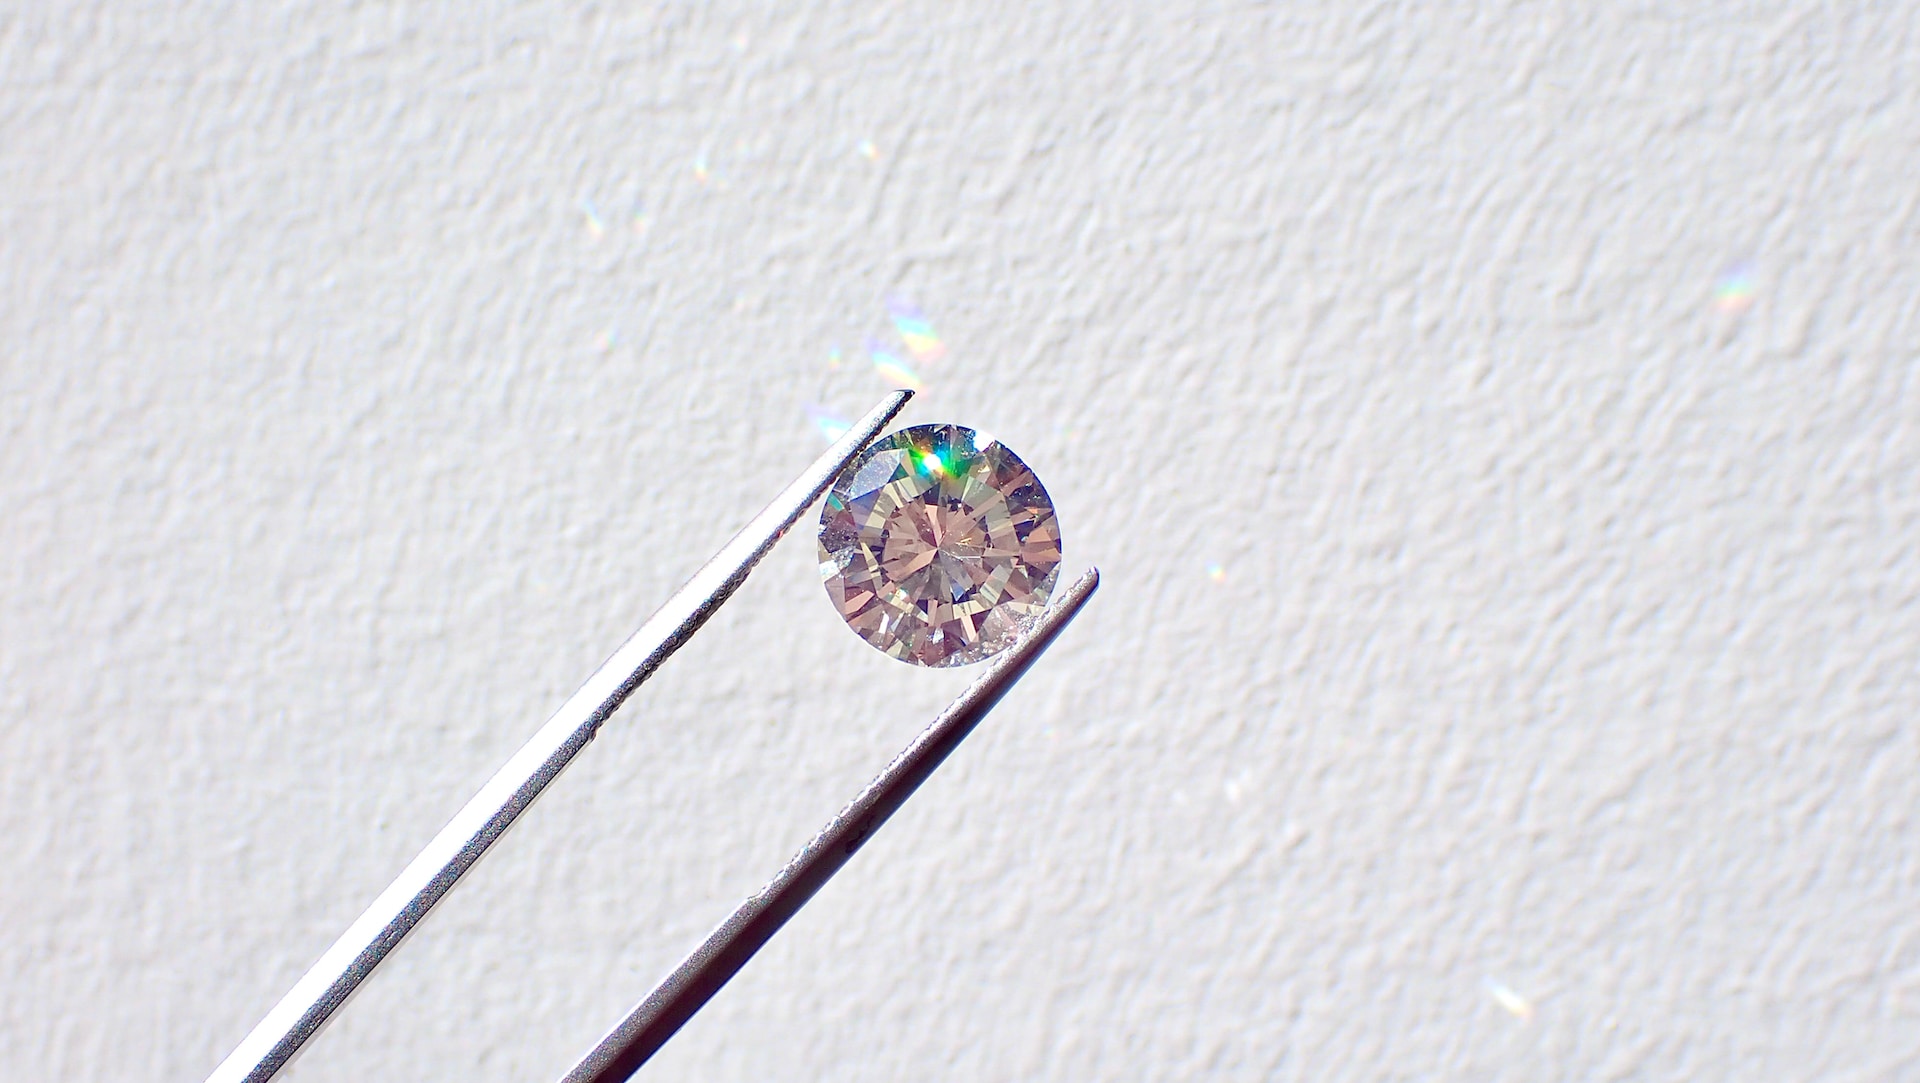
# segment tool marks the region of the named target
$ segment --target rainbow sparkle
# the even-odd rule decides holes
[[[946,348],[923,312],[908,299],[896,297],[888,300],[887,305],[890,318],[898,334],[915,360],[922,364],[933,363],[945,355]]]
[[[591,200],[582,199],[580,204],[588,233],[595,241],[606,235],[606,226],[604,220]]]
[[[806,407],[806,414],[810,425],[830,443],[837,441],[849,431],[852,423],[849,419],[826,407],[811,404]]]
[[[1730,266],[1719,276],[1714,289],[1714,305],[1722,314],[1737,315],[1746,311],[1754,302],[1756,291],[1753,264],[1749,261],[1741,261]]]
[[[874,142],[869,139],[863,139],[858,143],[857,152],[869,161],[878,161],[879,152]]]
[[[1209,579],[1216,583],[1224,583],[1228,577],[1223,565],[1217,562],[1207,564],[1206,573]]]
[[[885,350],[875,343],[869,343],[868,349],[875,372],[896,387],[916,391],[923,390],[924,384],[920,377],[905,360]]]
[[[1530,1000],[1502,983],[1490,979],[1485,982],[1486,989],[1500,1007],[1516,1018],[1524,1021],[1532,1018],[1535,1009]]]

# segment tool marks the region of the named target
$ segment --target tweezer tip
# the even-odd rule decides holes
[[[877,437],[880,430],[893,420],[915,393],[910,389],[898,389],[890,393],[854,426],[854,432],[860,433],[859,444],[863,446]],[[849,438],[855,434],[850,431]]]
[[[1097,566],[1091,566],[1071,583],[1060,596],[1060,604],[1069,605],[1078,605],[1098,587],[1100,580],[1100,572]]]

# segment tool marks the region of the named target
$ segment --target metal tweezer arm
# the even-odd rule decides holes
[[[740,907],[562,1078],[561,1083],[624,1083],[751,958],[850,859],[853,853],[910,797],[1039,657],[1097,588],[1099,575],[1094,568],[1075,581],[1013,647],[997,657],[989,668],[759,892]]]
[[[282,1070],[372,972],[594,736],[602,723],[738,589],[756,563],[899,411],[912,393],[898,390],[870,412],[788,486],[634,633],[481,789],[352,924],[208,1078],[208,1083],[265,1083]]]

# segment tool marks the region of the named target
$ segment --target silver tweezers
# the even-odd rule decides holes
[[[608,717],[739,588],[755,565],[905,405],[912,392],[898,390],[872,410],[776,497],[631,636],[480,790],[352,924],[214,1071],[207,1083],[263,1083],[274,1078],[328,1022],[363,982],[588,743]],[[1094,568],[1061,592],[1047,611],[760,892],[748,900],[565,1075],[564,1083],[612,1083],[627,1079],[738,971],[908,798],[1037,659],[1096,589],[1099,572]]]

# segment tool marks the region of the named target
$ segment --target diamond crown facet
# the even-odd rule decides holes
[[[819,536],[822,578],[842,617],[856,633],[887,654],[915,664],[942,667],[977,662],[1009,646],[1043,608],[1057,578],[1062,549],[1054,510],[1047,492],[1023,461],[989,435],[956,425],[920,425],[901,430],[871,445],[827,495]]]

